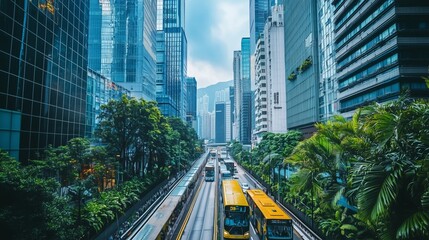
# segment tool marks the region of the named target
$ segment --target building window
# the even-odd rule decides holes
[[[275,92],[274,95],[274,104],[279,104],[279,92]]]

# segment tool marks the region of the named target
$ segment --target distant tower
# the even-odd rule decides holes
[[[186,83],[187,89],[187,110],[186,119],[189,125],[192,126],[197,132],[197,121],[196,123],[197,117],[197,82],[195,77],[187,77],[187,85]]]

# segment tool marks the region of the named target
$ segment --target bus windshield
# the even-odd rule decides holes
[[[239,227],[248,226],[249,222],[247,217],[247,213],[245,212],[236,212],[226,211],[225,224],[225,226],[237,226]]]
[[[292,239],[292,226],[278,225],[268,225],[267,228],[267,235],[269,239]]]

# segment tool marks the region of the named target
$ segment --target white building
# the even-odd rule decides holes
[[[284,38],[284,30],[283,5],[277,5],[272,8],[272,16],[268,18],[267,22],[264,29],[264,40],[266,47],[266,65],[267,93],[269,101],[268,104],[268,131],[275,133],[283,133],[287,132],[286,86],[285,71],[285,61]]]
[[[255,87],[256,85],[255,94],[255,128],[254,133],[257,138],[257,142],[260,142],[263,134],[268,131],[268,108],[267,110],[268,102],[267,96],[266,63],[266,59],[264,38],[262,37],[258,39],[256,44],[255,55],[255,67],[254,71],[255,77]]]
[[[287,132],[286,103],[285,69],[284,58],[284,33],[283,6],[279,5],[272,8],[272,16],[268,17],[263,34],[256,44],[255,57],[255,83],[256,87],[255,94],[255,110],[256,114],[255,123],[255,129],[254,133],[257,138],[258,143],[265,132],[282,133]]]

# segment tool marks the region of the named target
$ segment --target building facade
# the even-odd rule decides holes
[[[242,99],[241,98],[242,94],[241,87],[241,51],[238,50],[233,52],[233,73],[234,95],[234,115],[233,130],[234,140],[240,141],[240,134],[241,103]]]
[[[257,41],[255,53],[255,71],[254,69],[255,77],[255,83],[256,87],[255,92],[255,128],[254,133],[257,139],[258,144],[262,138],[263,134],[268,131],[268,103],[267,88],[267,84],[266,57],[265,49],[266,49],[264,38],[262,37]]]
[[[167,116],[181,117],[184,121],[186,117],[186,87],[187,65],[187,40],[185,32],[185,0],[157,0],[158,17],[157,28],[159,37],[158,40],[158,47],[163,49],[162,61],[157,63],[157,68],[163,68],[162,80],[158,75],[157,84],[157,100],[163,114]],[[162,49],[158,49],[157,54],[161,54]],[[168,109],[168,111],[163,111],[163,109]]]
[[[284,1],[284,15],[288,20],[284,21],[285,41],[285,75],[287,79],[286,84],[287,122],[288,129],[298,130],[302,132],[305,137],[309,137],[315,130],[314,125],[318,120],[319,92],[319,74],[318,57],[319,51],[318,47],[317,14],[317,1],[309,0],[301,1]]]
[[[101,112],[100,108],[102,104],[106,104],[111,100],[121,100],[122,95],[126,95],[131,98],[131,92],[127,89],[115,83],[97,72],[93,70],[88,68],[87,79],[86,114],[86,126],[85,137],[89,138],[93,138],[96,127],[99,122],[98,116]]]
[[[191,126],[197,131],[197,82],[195,77],[187,77],[187,85],[186,83],[187,91],[187,110],[186,117],[187,123]]]
[[[408,91],[411,97],[429,97],[429,90],[421,76],[428,76],[429,54],[429,2],[425,1],[384,0],[370,1],[358,1],[352,5],[350,1],[340,1],[334,0],[334,19],[336,66],[338,89],[339,112],[346,117],[350,117],[357,108],[373,102],[385,102],[399,97],[404,91]]]
[[[332,5],[330,0],[322,0],[318,2],[318,14],[320,17],[318,26],[319,30],[319,43],[320,53],[319,57],[320,61],[320,67],[319,98],[319,117],[320,121],[325,122],[338,113],[338,103],[337,99],[338,85],[336,79],[336,67],[334,43],[334,6]]]
[[[241,43],[240,74],[240,91],[241,95],[240,118],[240,142],[247,145],[251,143],[252,127],[252,95],[250,77],[250,38],[246,37],[241,39]]]
[[[42,3],[35,1],[1,1],[0,16],[0,38],[2,42],[0,49],[0,148],[8,152],[14,157],[25,163],[30,159],[35,159],[48,145],[57,146],[64,145],[71,139],[77,137],[83,137],[85,133],[86,98],[87,88],[87,70],[88,52],[87,45],[89,1],[55,1],[49,0]]]
[[[226,143],[226,106],[225,102],[216,102],[215,105],[215,143]]]
[[[284,30],[283,5],[279,5],[272,7],[272,14],[268,19],[264,31],[264,41],[266,45],[265,51],[267,52],[266,61],[266,71],[267,107],[267,127],[269,132],[278,133],[285,133],[287,130],[286,91],[285,68],[284,34]]]
[[[266,20],[270,14],[271,6],[275,5],[275,0],[249,0],[249,8],[250,40],[250,50],[252,55],[255,51],[257,42],[263,32]]]
[[[100,73],[118,84],[128,89],[133,97],[142,98],[149,100],[155,100],[156,58],[156,2],[152,0],[101,1],[99,0],[90,0],[89,38],[89,68]]]

